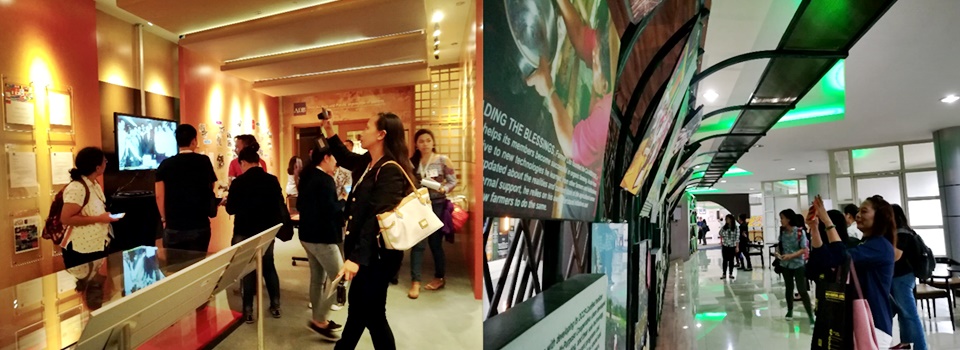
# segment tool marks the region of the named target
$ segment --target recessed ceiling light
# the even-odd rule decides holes
[[[441,11],[437,11],[433,14],[432,18],[432,22],[435,23],[437,23],[443,20],[444,16],[443,12]]]
[[[752,191],[756,189],[754,188],[750,188],[751,189],[748,189]]]
[[[711,103],[715,101],[716,101],[719,96],[719,94],[715,91],[711,89],[706,91],[706,92],[703,96],[707,101]]]
[[[727,183],[727,181],[726,180],[722,180],[719,182],[723,183]]]
[[[795,171],[797,169],[795,168],[790,168],[787,170],[791,171]]]
[[[953,103],[959,100],[960,100],[960,96],[958,96],[954,94],[950,94],[939,101],[946,103]]]
[[[698,165],[693,168],[698,169],[701,167]]]
[[[151,22],[146,23],[150,26],[154,26],[155,25]]]

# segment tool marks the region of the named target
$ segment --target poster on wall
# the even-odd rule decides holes
[[[37,214],[32,216],[14,218],[13,222],[14,234],[14,241],[15,253],[22,253],[39,249],[39,227],[41,219]]]
[[[48,112],[51,125],[68,126],[72,126],[72,113],[71,96],[69,92],[53,91],[52,89],[48,94]]]
[[[73,167],[73,152],[51,152],[51,167],[52,185],[65,185],[71,183],[71,178],[69,172]]]
[[[27,125],[31,126],[35,125],[35,109],[33,88],[28,85],[23,85],[11,83],[5,83],[3,87],[4,107],[5,108],[6,122],[10,124]]]
[[[654,209],[652,212],[641,211],[641,216],[646,216],[655,217],[658,213],[658,211],[665,202],[666,197],[671,188],[662,186],[666,183],[669,186],[670,177],[683,174],[676,174],[676,163],[679,162],[678,156],[684,148],[691,135],[699,126],[701,115],[699,112],[695,114],[690,123],[675,131],[669,139],[667,147],[660,166],[653,183],[657,185],[651,187],[651,190],[646,199],[647,203]],[[684,99],[677,117],[681,123],[686,117],[686,113],[689,100],[689,95]],[[682,126],[678,122],[677,127]]]
[[[620,186],[632,194],[637,195],[644,184],[653,175],[654,167],[657,157],[669,135],[673,134],[675,129],[677,112],[686,94],[687,88],[697,67],[697,60],[700,28],[699,24],[689,38],[671,77],[664,93],[656,108],[651,125],[645,132],[638,148]]]
[[[39,186],[38,179],[36,156],[36,152],[8,152],[8,161],[10,184],[10,188],[33,188]]]
[[[580,220],[590,220],[594,218],[611,113],[615,71],[620,42],[606,0],[558,1],[536,0],[509,0],[484,2],[485,70],[483,114],[484,204],[485,215]]]
[[[639,281],[637,296],[637,322],[635,325],[635,349],[639,350],[648,348],[645,346],[648,342],[647,331],[649,316],[649,294],[651,271],[649,245],[650,240],[645,240],[640,242],[638,250],[639,252],[638,256],[639,262],[638,277],[637,281]]]
[[[609,224],[605,223],[594,223],[592,229],[592,272],[605,274],[607,277],[605,314],[606,318],[606,334],[605,349],[623,350],[627,348],[627,326],[628,315],[627,308],[628,286],[628,224],[622,223]]]

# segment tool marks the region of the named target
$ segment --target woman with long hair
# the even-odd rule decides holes
[[[916,305],[914,290],[916,286],[916,277],[912,264],[918,264],[924,261],[922,256],[917,256],[917,234],[909,225],[908,220],[902,207],[897,204],[891,204],[897,229],[897,248],[895,252],[895,260],[893,278],[891,288],[891,295],[894,300],[893,311],[898,316],[901,343],[890,349],[909,349],[908,344],[913,344],[912,348],[918,350],[927,350],[927,346],[923,328]]]
[[[812,311],[808,288],[804,257],[807,252],[807,237],[799,229],[805,225],[801,222],[803,217],[798,215],[791,209],[786,209],[779,213],[782,228],[779,240],[779,252],[775,255],[780,260],[786,289],[785,298],[787,302],[787,313],[784,317],[790,321],[793,317],[794,291],[795,285],[811,324],[814,322],[814,315]]]
[[[360,136],[361,147],[369,151],[361,155],[350,152],[334,132],[330,119],[324,121],[323,126],[327,135],[333,135],[328,139],[330,149],[340,164],[345,168],[361,175],[354,185],[348,198],[345,210],[347,217],[344,250],[346,260],[338,276],[350,282],[348,316],[341,338],[336,346],[336,350],[354,349],[365,329],[369,329],[375,349],[396,349],[395,339],[386,318],[386,301],[389,282],[396,273],[403,256],[402,251],[387,250],[381,236],[377,215],[395,209],[406,195],[413,191],[408,180],[413,168],[409,160],[404,133],[404,125],[399,117],[391,113],[381,113],[371,118]],[[386,162],[396,162],[399,166],[392,164]]]
[[[892,340],[892,316],[890,292],[893,279],[895,256],[895,247],[897,242],[896,225],[892,206],[878,194],[866,199],[862,204],[856,218],[857,228],[865,234],[862,243],[855,247],[848,249],[838,233],[837,227],[825,208],[822,199],[818,196],[814,202],[814,208],[818,220],[824,223],[829,242],[823,242],[818,231],[812,234],[812,245],[814,249],[811,261],[820,268],[835,268],[845,264],[848,255],[855,266],[864,297],[870,305],[880,349],[888,349]],[[816,249],[824,246],[827,249]]]
[[[734,280],[734,261],[735,257],[739,252],[739,231],[733,215],[729,214],[725,216],[725,223],[720,231],[722,258],[722,267],[723,275],[720,279],[727,279],[728,275],[727,272],[729,269],[729,278]]]
[[[430,188],[429,192],[433,210],[436,215],[442,218],[449,203],[446,195],[457,186],[457,179],[452,163],[449,158],[436,152],[434,135],[430,130],[420,129],[415,134],[416,149],[411,160],[418,183],[426,179],[440,184],[437,190]],[[411,255],[411,287],[407,296],[412,299],[417,299],[420,293],[422,261],[426,245],[429,244],[434,260],[435,275],[433,280],[423,288],[430,290],[439,290],[445,286],[445,257],[442,244],[445,227],[435,232],[412,248]]]
[[[301,172],[303,168],[303,161],[297,156],[294,156],[289,159],[287,171],[288,179],[285,189],[288,209],[292,215],[298,213],[297,206],[297,200],[299,192],[298,190]]]
[[[112,218],[106,208],[104,192],[98,180],[104,173],[107,163],[105,154],[101,149],[94,147],[87,147],[78,152],[75,159],[75,168],[70,170],[71,182],[63,189],[62,194],[64,204],[60,216],[60,222],[69,229],[61,242],[63,260],[66,268],[70,268],[102,258],[106,256],[106,248],[110,240],[111,223],[120,220]]]

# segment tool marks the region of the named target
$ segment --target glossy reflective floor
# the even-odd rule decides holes
[[[756,349],[758,345],[768,349],[810,349],[812,330],[800,301],[794,303],[794,321],[785,320],[786,307],[784,281],[769,268],[760,268],[758,256],[753,257],[754,268],[752,272],[738,271],[735,281],[721,281],[721,253],[719,249],[710,249],[716,246],[716,242],[711,242],[705,249],[698,252],[686,262],[674,262],[667,286],[661,335],[657,349],[692,349],[707,350]],[[928,318],[926,309],[919,309],[930,349],[960,349],[960,334],[952,329],[945,299],[939,299],[936,304],[938,317]],[[894,321],[894,344],[899,343],[899,332]]]

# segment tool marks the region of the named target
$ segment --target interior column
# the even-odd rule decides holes
[[[948,256],[955,259],[960,255],[960,237],[957,236],[960,231],[960,126],[938,130],[934,132],[934,142],[938,179],[943,217],[943,226],[947,252]]]

